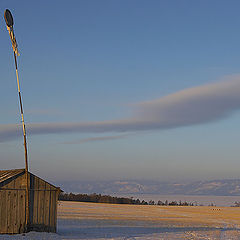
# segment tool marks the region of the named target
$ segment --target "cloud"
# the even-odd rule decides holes
[[[153,100],[134,104],[134,111],[131,117],[124,119],[96,122],[62,123],[37,123],[27,124],[27,130],[29,135],[44,134],[77,133],[77,132],[88,133],[100,133],[113,132],[117,133],[143,131],[148,130],[167,129],[206,123],[217,121],[229,116],[240,109],[240,75],[227,80],[211,84],[187,89]],[[21,126],[11,125],[6,125],[2,124],[0,127],[0,141],[7,141],[21,136]]]
[[[218,120],[227,117],[240,108],[240,76],[220,82],[183,90],[158,99],[137,104],[137,114],[143,118],[160,124],[159,126],[164,128],[171,127],[177,127],[189,125],[206,123]]]
[[[36,109],[28,109],[24,112],[29,115],[46,116],[46,115],[48,116],[63,115],[63,112],[60,111],[56,109],[38,109],[34,108]]]
[[[125,138],[133,134],[124,134],[120,135],[107,136],[95,137],[91,137],[78,140],[74,141],[64,142],[64,144],[81,144],[90,142],[103,141],[115,140]]]

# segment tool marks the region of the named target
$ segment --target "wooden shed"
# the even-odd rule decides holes
[[[58,196],[60,192],[60,188],[56,187],[33,174],[28,171],[28,178],[29,188],[26,187],[26,178],[25,169],[16,169],[12,170],[0,170],[0,234],[13,234],[31,231],[39,231],[56,232],[57,218],[57,210]],[[26,200],[26,199],[29,199],[29,205]],[[28,196],[26,195],[27,191],[26,189],[28,189]]]

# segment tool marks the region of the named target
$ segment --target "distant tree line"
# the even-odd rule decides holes
[[[148,202],[143,200],[141,201],[138,199],[129,198],[123,197],[115,197],[108,195],[104,195],[93,193],[95,194],[81,194],[65,193],[61,193],[59,196],[59,200],[62,201],[73,201],[84,202],[101,203],[122,204],[127,204],[146,205],[150,205],[171,206],[197,206],[197,204],[195,201],[194,203],[190,202],[191,203],[184,201],[185,202],[179,201],[172,201],[168,202],[167,200],[163,202],[159,200],[158,202],[151,200]]]
[[[75,201],[84,202],[103,203],[122,204],[142,204],[142,202],[138,199],[136,200],[132,198],[118,197],[113,197],[109,195],[93,194],[81,194],[65,193],[61,193],[59,196],[59,200],[64,201]],[[147,202],[146,204],[148,204]],[[145,202],[144,203],[145,205]]]
[[[232,207],[240,207],[240,202],[238,202],[236,201]]]

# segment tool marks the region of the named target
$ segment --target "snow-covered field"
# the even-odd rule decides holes
[[[182,239],[213,239],[217,239],[236,240],[240,239],[240,208],[226,207],[194,207],[148,206],[126,205],[102,204],[87,203],[67,202],[60,202],[58,210],[58,230],[57,234],[47,233],[39,233],[33,232],[23,235],[0,235],[0,239],[10,239],[23,240],[34,239],[38,240],[43,239],[50,240],[79,239],[100,240],[104,239],[119,240],[133,240]]]

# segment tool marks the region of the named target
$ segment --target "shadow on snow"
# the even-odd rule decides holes
[[[193,227],[185,226],[187,227],[171,226],[161,226],[161,223],[151,222],[147,221],[115,220],[98,220],[76,219],[59,219],[58,222],[58,234],[66,239],[82,239],[89,238],[87,239],[113,238],[118,238],[123,237],[127,238],[132,237],[138,237],[146,234],[169,233],[180,233],[192,231],[206,231],[219,230],[223,231],[236,230],[232,228],[226,228],[200,227]]]

